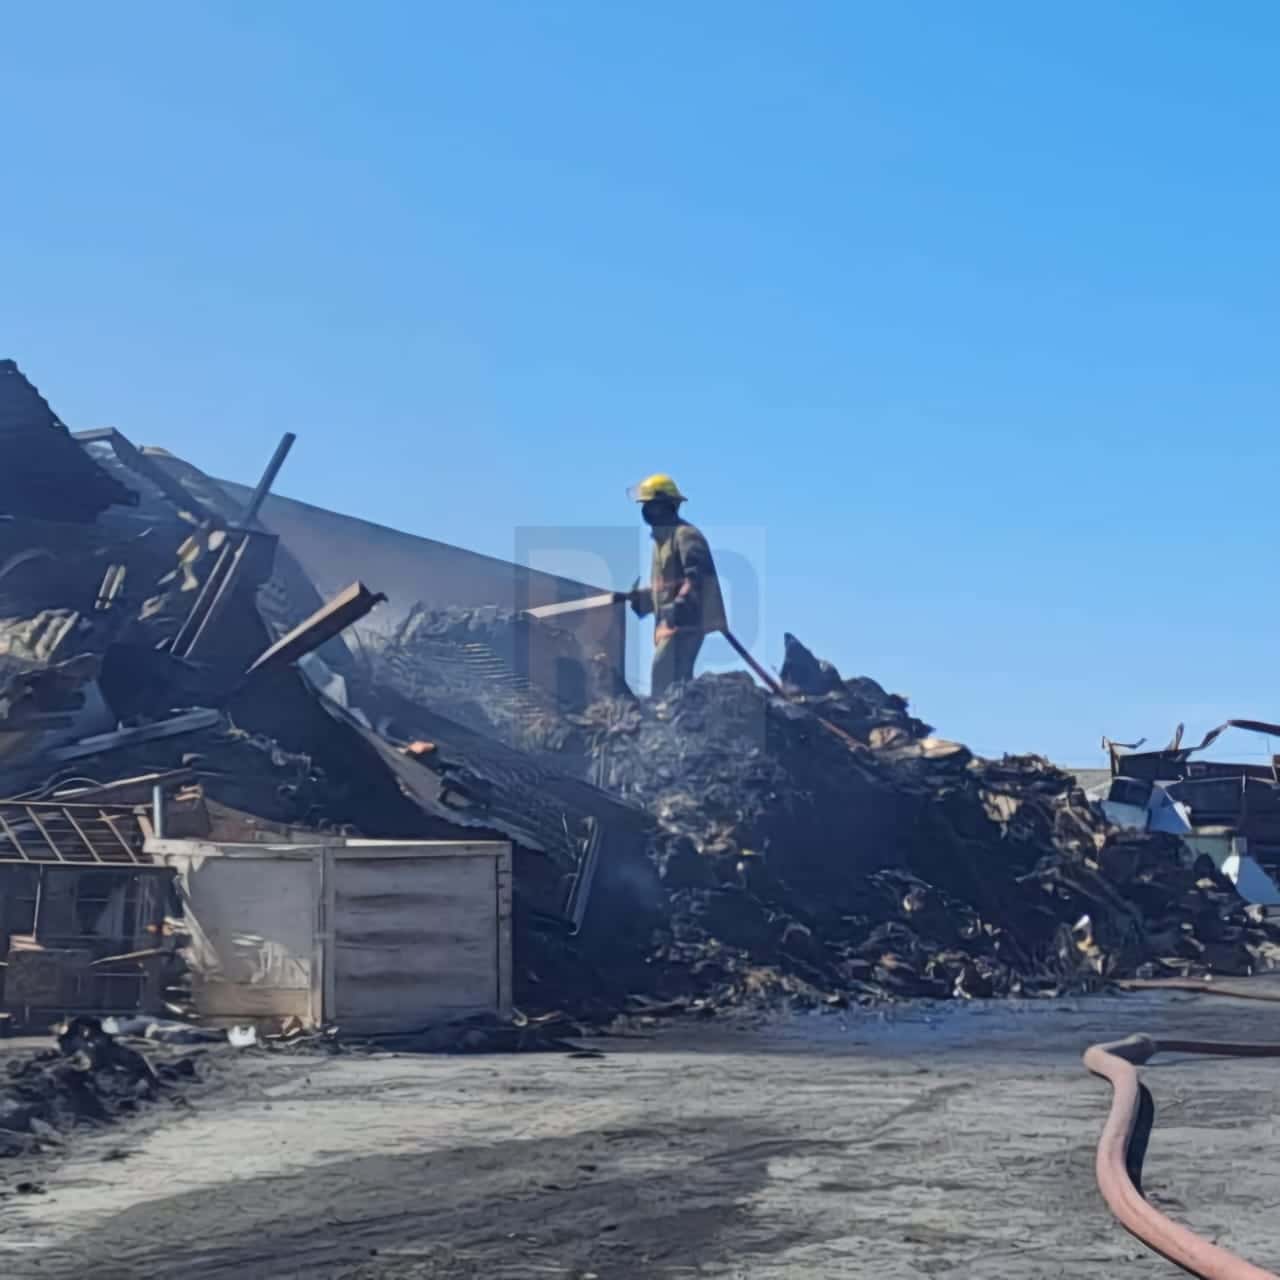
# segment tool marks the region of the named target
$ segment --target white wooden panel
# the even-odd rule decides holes
[[[355,858],[336,851],[329,872],[333,885],[333,1019],[341,1027],[370,1029],[419,1027],[444,1014],[498,1009],[502,1003],[496,858],[493,850],[474,856],[376,857],[367,847]]]
[[[349,1031],[409,1030],[470,1012],[509,1012],[511,1000],[511,846],[500,842],[329,841],[311,846],[152,839],[146,851],[177,870],[193,940],[191,950],[198,1009],[215,1020],[295,1015],[311,1022],[330,1021]]]
[[[305,1024],[311,1024],[313,1003],[311,990],[271,988],[229,983],[195,977],[192,988],[196,1006],[202,1017],[221,1020],[268,1018],[281,1019],[296,1017]]]
[[[211,1016],[261,1016],[268,1014],[308,1016],[312,1013],[318,872],[316,859],[196,857],[169,859],[178,871],[178,882],[191,941],[187,950],[197,1010]]]
[[[505,846],[495,858],[497,901],[498,954],[498,971],[499,995],[497,1013],[504,1017],[510,1016],[513,1008],[513,940],[512,936],[513,902],[512,858],[510,846]]]

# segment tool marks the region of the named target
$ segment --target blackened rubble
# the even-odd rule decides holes
[[[839,682],[791,637],[784,676],[793,688],[812,688],[808,673],[824,672],[817,695],[799,694],[801,706],[785,704],[738,675],[705,675],[663,701],[598,704],[586,716],[598,726],[591,751],[608,759],[606,784],[649,810],[659,822],[654,851],[671,898],[669,923],[653,955],[663,990],[733,1001],[756,992],[788,992],[807,998],[1032,994],[1087,988],[1108,977],[1206,971],[1242,974],[1271,963],[1274,929],[1243,903],[1207,860],[1189,869],[1177,838],[1110,830],[1066,774],[1034,756],[983,761],[959,746],[927,736],[927,727],[907,714],[906,704],[867,679]],[[866,745],[854,751],[817,727],[810,706]]]
[[[512,743],[560,754],[566,771],[589,777],[654,819],[651,853],[668,895],[665,914],[643,955],[611,956],[611,970],[597,977],[614,995],[621,986],[651,998],[703,1000],[714,1006],[786,995],[811,1000],[1047,994],[1089,988],[1114,977],[1209,972],[1240,974],[1271,966],[1280,935],[1257,908],[1247,908],[1206,858],[1191,868],[1176,837],[1110,829],[1067,774],[1035,756],[980,759],[910,714],[907,702],[866,677],[847,680],[789,635],[782,678],[793,699],[774,698],[745,674],[709,674],[657,701],[622,693],[578,711],[541,704],[522,719],[505,694],[483,679],[470,679],[461,659],[439,665],[451,672],[448,697]],[[435,658],[410,649],[381,659],[404,670]],[[468,633],[463,619],[437,624],[438,645]],[[818,714],[858,740],[856,750],[820,727]],[[491,646],[504,619],[490,615],[482,623]]]
[[[634,953],[661,901],[659,878],[646,853],[648,817],[587,782],[441,714],[430,691],[369,674],[336,632],[383,599],[358,582],[326,599],[253,517],[197,469],[156,451],[136,449],[119,431],[93,431],[74,438],[14,366],[6,365],[4,430],[26,441],[42,467],[55,450],[83,492],[74,512],[32,486],[0,501],[0,810],[0,928],[0,952],[23,951],[23,973],[39,971],[43,981],[10,982],[1,1015],[36,1026],[72,997],[89,1010],[131,1009],[120,997],[154,999],[158,984],[143,980],[154,949],[97,931],[81,945],[54,947],[35,922],[52,899],[36,886],[48,866],[59,895],[78,895],[90,876],[111,879],[101,895],[129,895],[134,860],[142,857],[138,812],[145,823],[151,786],[167,789],[167,837],[232,841],[303,838],[309,832],[385,839],[510,840],[514,850],[518,1001],[554,1006],[560,992],[545,985],[531,994],[525,976],[552,972],[565,938],[581,927],[587,904],[632,926],[601,928],[597,958],[622,941]],[[83,865],[102,856],[79,836],[73,805],[113,804],[127,845],[124,866],[101,872]],[[469,650],[469,671],[508,692],[491,653]],[[108,959],[136,950],[123,983]],[[556,956],[546,964],[531,959],[545,949]],[[560,723],[559,705],[551,705],[548,723]]]
[[[54,1046],[8,1059],[0,1076],[0,1157],[27,1154],[46,1143],[58,1143],[59,1136],[80,1125],[101,1125],[131,1113],[166,1096],[179,1097],[181,1084],[197,1078],[202,1051],[161,1053],[152,1046],[156,1061],[122,1040],[106,1033],[98,1019],[77,1016],[56,1029]]]
[[[869,677],[849,679],[788,635],[781,698],[742,673],[705,675],[659,700],[635,697],[605,652],[613,640],[504,611],[381,600],[376,576],[321,593],[281,541],[213,479],[161,451],[136,449],[117,431],[72,437],[11,363],[0,365],[5,457],[29,440],[33,465],[67,468],[63,499],[43,482],[0,496],[0,789],[7,802],[143,805],[157,779],[170,789],[169,836],[231,841],[324,832],[393,839],[502,839],[513,844],[516,1004],[603,1018],[638,1002],[721,1007],[787,998],[805,1001],[1046,993],[1087,988],[1114,977],[1247,972],[1272,965],[1274,929],[1261,910],[1247,907],[1207,859],[1193,867],[1176,837],[1112,829],[1066,774],[1038,757],[981,758],[942,737]],[[32,866],[0,830],[0,944],[34,950]],[[95,977],[84,999],[105,1010],[112,991]],[[337,633],[377,605],[358,641]]]

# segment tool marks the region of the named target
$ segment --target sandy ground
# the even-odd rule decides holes
[[[39,1173],[46,1193],[0,1197],[0,1275],[203,1280],[213,1277],[593,1277],[876,1277],[880,1280],[951,1275],[996,1280],[1059,1277],[1159,1280],[1181,1274],[1131,1241],[1110,1219],[1092,1183],[1093,1146],[1110,1094],[1078,1065],[1087,1044],[1140,1030],[1207,1037],[1280,1040],[1280,1006],[1188,997],[1132,997],[1072,1003],[984,1006],[861,1017],[809,1017],[754,1031],[676,1026],[642,1039],[595,1041],[605,1056],[256,1058],[195,1099],[179,1120],[159,1115],[79,1139]],[[1148,1196],[1171,1213],[1262,1264],[1280,1265],[1280,1159],[1272,1110],[1280,1063],[1168,1059],[1146,1069],[1158,1110],[1145,1173]]]

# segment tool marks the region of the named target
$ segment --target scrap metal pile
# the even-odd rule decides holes
[[[781,698],[741,674],[705,675],[660,701],[634,697],[613,665],[567,630],[499,609],[433,608],[401,600],[396,622],[351,644],[342,635],[384,600],[357,582],[326,602],[292,552],[256,518],[290,440],[286,440],[248,501],[163,450],[140,450],[114,429],[72,435],[10,361],[0,365],[0,794],[0,942],[10,959],[5,1004],[121,1008],[168,991],[167,904],[143,849],[151,788],[167,790],[166,835],[233,842],[323,832],[391,839],[504,839],[514,846],[516,1004],[523,1008],[609,1015],[637,999],[718,1007],[787,997],[805,1001],[1055,992],[1127,975],[1242,973],[1272,963],[1272,925],[1205,861],[1192,866],[1178,838],[1111,828],[1066,774],[1031,756],[986,761],[941,738],[871,679],[847,680],[789,636]]]

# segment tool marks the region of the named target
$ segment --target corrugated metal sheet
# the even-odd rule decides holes
[[[316,689],[325,711],[360,735],[374,749],[423,808],[454,823],[501,832],[526,847],[546,853],[568,871],[576,870],[589,831],[585,820],[595,818],[609,833],[641,832],[652,822],[645,813],[625,804],[591,784],[556,771],[518,751],[385,691],[381,706],[395,708],[395,722],[413,737],[431,742],[436,750],[422,761],[407,758],[390,742]]]
[[[352,628],[352,637],[390,635],[418,603],[430,609],[494,607],[514,611],[600,593],[602,588],[492,557],[273,494],[268,496],[259,515],[262,526],[279,536],[281,544],[323,596],[331,596],[355,578],[364,579],[388,596],[388,606]],[[614,668],[622,672],[625,662],[625,619],[621,611],[604,609],[559,619],[557,623],[576,635],[588,653],[603,653]],[[224,493],[239,505],[247,501],[250,491],[246,486],[222,482]],[[535,663],[530,675],[540,684],[545,679]],[[310,608],[289,623],[294,626]]]

